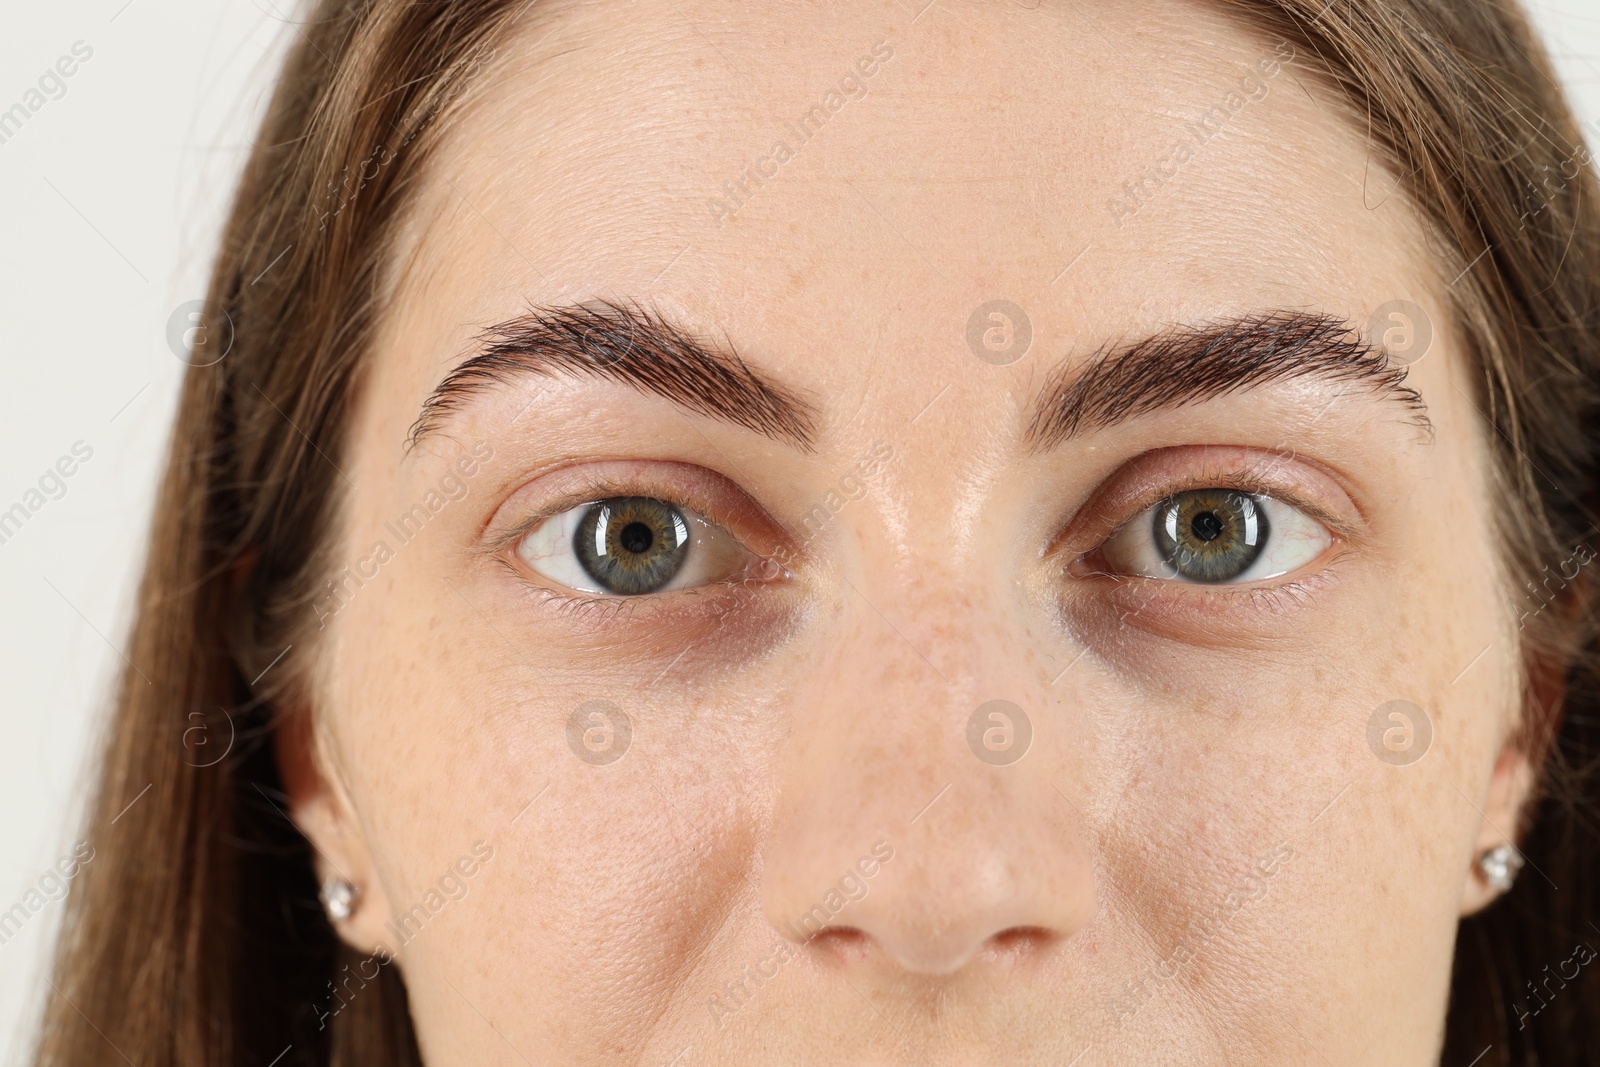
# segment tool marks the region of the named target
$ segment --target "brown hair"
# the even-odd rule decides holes
[[[325,546],[339,514],[343,428],[388,283],[388,260],[418,176],[442,125],[532,0],[461,0],[451,3],[323,2],[302,26],[240,185],[211,279],[206,314],[212,326],[231,321],[234,341],[224,360],[187,371],[131,638],[87,831],[96,852],[70,899],[37,1059],[42,1066],[107,1061],[115,1053],[140,1065],[420,1063],[401,981],[390,967],[364,968],[336,938],[317,903],[309,846],[285,816],[272,738],[308,705],[301,681],[316,638],[306,627],[329,567]],[[1600,1015],[1600,968],[1585,968],[1530,1022],[1516,1007],[1585,938],[1598,943],[1600,849],[1592,820],[1597,692],[1588,610],[1565,566],[1594,533],[1597,348],[1589,333],[1600,320],[1600,229],[1590,160],[1542,49],[1510,0],[1222,0],[1228,8],[1319,62],[1430,229],[1461,328],[1480,372],[1477,402],[1493,426],[1508,569],[1528,609],[1524,661],[1569,664],[1561,692],[1529,682],[1524,744],[1547,757],[1543,797],[1531,807],[1524,852],[1544,877],[1523,877],[1506,899],[1460,926],[1445,1045],[1449,1061],[1548,1066],[1600,1063],[1592,1021]],[[195,723],[233,744],[221,761],[196,758]],[[329,1019],[330,997],[349,994],[352,980],[369,987]]]

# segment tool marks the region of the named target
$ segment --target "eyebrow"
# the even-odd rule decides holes
[[[1024,437],[1035,452],[1054,448],[1083,432],[1102,429],[1164,409],[1199,403],[1270,383],[1305,377],[1316,377],[1361,388],[1402,405],[1415,425],[1431,435],[1432,429],[1421,394],[1405,384],[1406,368],[1391,361],[1385,349],[1363,338],[1350,324],[1328,315],[1276,310],[1199,325],[1174,325],[1130,344],[1110,343],[1100,348],[1081,372],[1077,362],[1058,371],[1043,393]]]
[[[476,395],[511,384],[524,375],[575,375],[620,382],[671,401],[681,407],[786,442],[806,452],[814,451],[816,415],[811,405],[786,388],[749,368],[730,345],[711,346],[651,311],[635,305],[601,301],[579,305],[534,307],[524,314],[484,329],[475,340],[474,354],[453,368],[426,399],[407,439],[407,452],[445,423]]]

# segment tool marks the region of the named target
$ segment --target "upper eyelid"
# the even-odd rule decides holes
[[[620,484],[599,478],[583,489],[565,493],[517,520],[509,528],[485,538],[482,547],[487,555],[497,556],[515,547],[519,542],[545,522],[574,508],[612,498],[642,494],[631,492]],[[685,505],[685,509],[699,514],[698,510]],[[677,506],[679,502],[658,497]]]
[[[1116,527],[1114,533],[1124,528],[1128,523],[1136,521],[1151,509],[1169,498],[1188,492],[1207,489],[1224,489],[1246,493],[1250,495],[1268,497],[1303,512],[1325,525],[1337,536],[1342,536],[1338,527],[1343,525],[1338,519],[1327,514],[1325,509],[1300,495],[1289,493],[1281,486],[1260,484],[1251,479],[1202,478],[1185,487],[1169,489],[1136,506],[1124,521]]]
[[[544,522],[573,509],[607,499],[632,496],[661,500],[724,532],[750,554],[763,559],[776,558],[787,559],[798,554],[789,549],[789,532],[741,487],[716,472],[697,467],[701,475],[712,476],[706,487],[697,491],[693,485],[671,484],[672,479],[651,474],[620,478],[608,472],[583,471],[563,489],[517,517],[509,526],[497,529],[494,523],[507,504],[502,503],[476,547],[488,559],[503,558]],[[507,501],[513,500],[538,478],[513,492]],[[773,551],[764,550],[757,545],[767,542],[781,547]],[[665,465],[694,468],[694,464],[669,464]]]

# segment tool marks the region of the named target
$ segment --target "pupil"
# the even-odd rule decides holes
[[[624,527],[619,536],[619,544],[630,553],[639,554],[644,552],[650,548],[654,540],[654,535],[646,524],[639,522],[631,522]]]
[[[1195,516],[1191,523],[1191,528],[1194,535],[1203,541],[1208,542],[1215,540],[1222,532],[1225,524],[1218,518],[1214,512],[1207,511]]]

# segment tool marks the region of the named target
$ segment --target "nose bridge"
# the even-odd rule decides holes
[[[860,939],[883,961],[920,973],[949,973],[996,939],[1042,946],[1077,931],[1094,908],[1088,849],[1053,788],[1040,732],[1043,697],[1028,680],[1026,636],[1015,609],[996,593],[1011,583],[973,567],[955,568],[913,552],[898,565],[851,583],[825,632],[822,662],[790,694],[791,729],[781,766],[781,793],[763,862],[763,901],[768,920],[786,937],[821,947],[844,936]]]

